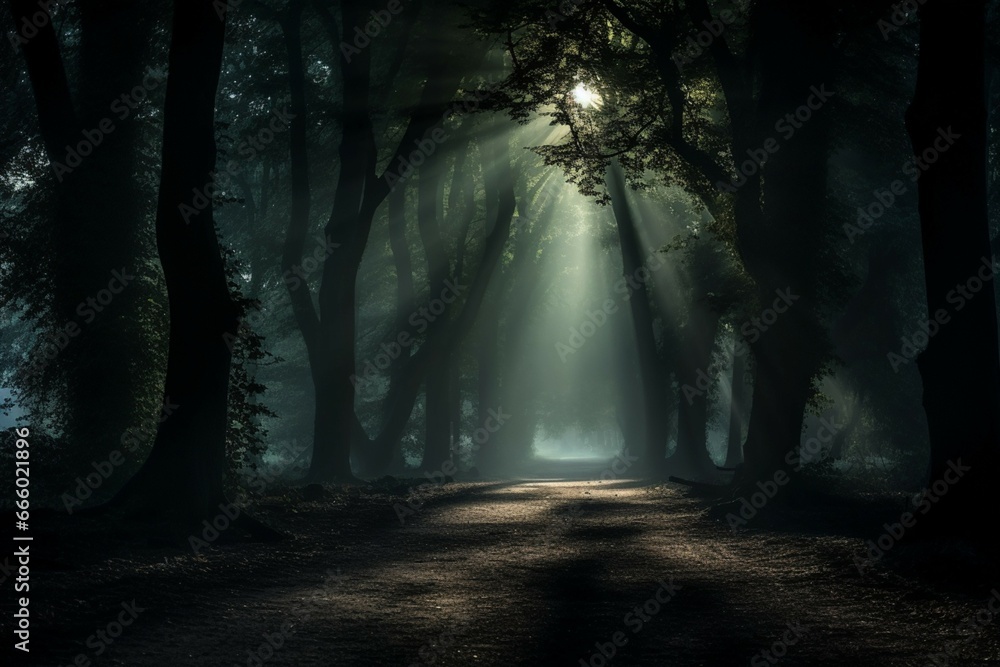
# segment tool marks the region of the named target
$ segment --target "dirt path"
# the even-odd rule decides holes
[[[677,488],[617,482],[527,480],[519,482],[455,484],[438,490],[401,526],[391,497],[352,492],[310,503],[275,503],[266,519],[297,537],[278,545],[224,544],[198,557],[165,548],[126,553],[119,545],[97,545],[73,559],[72,568],[39,572],[35,608],[40,610],[30,664],[69,666],[80,653],[94,665],[166,666],[179,665],[340,665],[349,666],[582,665],[767,665],[779,662],[790,665],[921,665],[963,636],[957,627],[963,618],[984,609],[997,580],[970,581],[967,595],[913,582],[879,569],[862,577],[852,562],[863,540],[836,530],[796,533],[765,528],[732,534],[725,524],[706,517],[706,505]],[[962,659],[952,658],[949,664],[999,664],[1000,617],[963,644]],[[101,639],[87,639],[116,619],[134,598],[136,617],[98,657]],[[110,547],[120,556],[109,560],[99,551]]]

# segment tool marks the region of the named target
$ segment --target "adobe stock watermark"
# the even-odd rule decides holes
[[[131,452],[135,452],[141,445],[151,443],[155,436],[159,425],[180,408],[180,404],[173,404],[168,396],[164,399],[159,416],[145,420],[137,426],[128,428],[122,435],[120,439],[121,444]]]
[[[142,612],[147,610],[138,606],[135,600],[120,603],[121,610],[114,619],[105,626],[98,629],[86,639],[85,644],[92,651],[95,658],[101,656],[124,632],[125,628],[131,626]],[[89,667],[93,664],[88,653],[82,652],[76,655],[68,667]]]
[[[779,315],[786,313],[801,297],[793,293],[789,286],[783,291],[779,289],[775,292],[776,297],[770,308],[766,308],[760,315],[745,322],[740,328],[740,333],[742,337],[737,339],[734,354],[739,357],[748,353],[750,348],[747,343],[753,344],[777,322]],[[707,369],[697,369],[695,386],[686,383],[681,389],[686,399],[691,406],[695,397],[701,397],[709,390],[715,378],[724,368],[726,363],[722,359],[709,365]]]
[[[336,594],[349,578],[339,567],[335,570],[329,567],[325,572],[324,579],[320,587],[312,590],[308,598],[293,613],[275,632],[262,634],[263,641],[255,647],[247,650],[247,658],[243,664],[234,663],[232,667],[261,667],[275,656],[304,624],[312,619],[313,607],[328,604],[331,597]]]
[[[705,52],[725,31],[731,25],[736,22],[737,17],[732,11],[725,9],[719,13],[719,19],[703,20],[704,29],[694,35],[689,35],[683,47],[675,51],[672,58],[679,72],[683,72],[685,66],[691,64]]]
[[[561,341],[555,342],[555,350],[563,363],[567,363],[568,357],[581,349],[608,321],[610,316],[619,311],[619,304],[612,299],[606,299],[599,308],[587,311],[585,319],[576,326],[569,329],[570,335],[566,342]],[[657,251],[651,250],[642,265],[630,273],[617,280],[614,286],[614,292],[622,295],[622,301],[628,301],[636,290],[640,290],[651,281],[654,272],[665,266],[665,261]]]
[[[405,9],[399,0],[390,0],[383,10],[372,10],[370,14],[371,19],[362,26],[354,26],[354,38],[351,44],[343,41],[339,45],[340,50],[347,63],[351,62],[352,58],[360,53],[371,44],[372,40],[379,36],[383,30],[389,26],[395,17]]]
[[[812,86],[810,90],[812,94],[807,99],[805,103],[776,122],[774,126],[775,132],[779,133],[784,141],[790,141],[836,93],[827,90],[825,83],[818,87]],[[734,193],[747,183],[749,178],[761,170],[771,155],[780,151],[781,144],[776,137],[768,137],[760,148],[747,150],[748,159],[737,165],[737,175],[729,182],[718,181],[715,186],[721,192]]]
[[[915,526],[919,517],[927,514],[972,468],[968,466],[964,466],[959,458],[957,461],[948,461],[948,468],[943,474],[941,479],[936,480],[911,500],[915,510],[919,510],[919,516],[914,512],[903,512],[897,523],[883,523],[884,531],[876,540],[867,540],[865,558],[855,555],[854,564],[862,576],[884,557],[905,535],[907,531]]]
[[[472,452],[478,451],[490,438],[494,434],[510,419],[512,415],[504,413],[502,407],[495,409],[489,409],[482,425],[474,431],[472,437],[473,443],[471,447]]]
[[[542,545],[549,546],[555,544],[557,538],[566,533],[583,514],[583,502],[576,502],[571,505],[549,525],[543,535]],[[610,465],[597,477],[589,481],[614,481],[621,478],[641,457],[630,455],[627,447],[621,453],[617,454]]]
[[[452,625],[430,641],[424,643],[418,651],[419,660],[411,663],[408,667],[430,667],[444,657],[455,643],[458,636],[468,631],[473,624],[470,619],[462,619]]]
[[[444,280],[444,286],[438,296],[419,308],[410,315],[407,322],[418,334],[422,334],[439,318],[447,312],[449,308],[468,287],[450,279]],[[388,343],[382,343],[380,347],[381,351],[372,358],[365,362],[363,375],[352,374],[350,380],[356,389],[376,379],[379,371],[387,370],[395,360],[401,356],[403,351],[417,341],[408,329],[399,332],[395,338]]]
[[[427,498],[432,496],[434,490],[438,489],[457,474],[458,468],[454,461],[448,460],[442,464],[440,469],[433,472],[424,472],[425,477],[429,480],[415,488],[410,486],[408,497],[402,502],[395,502],[393,507],[401,526],[405,525],[406,518],[415,515],[422,510]],[[504,413],[502,407],[489,410],[482,426],[476,429],[473,434],[473,444],[470,451],[476,452],[488,441],[491,436],[500,430],[512,415]]]
[[[81,140],[73,146],[65,145],[65,156],[62,162],[55,161],[50,164],[59,183],[82,164],[84,159],[92,154],[103,142],[106,136],[114,132],[116,128],[114,120],[110,117],[104,117],[92,128],[83,130]],[[136,85],[132,90],[122,94],[111,103],[109,108],[119,122],[125,121],[149,95],[155,89],[167,79],[166,70],[149,68],[142,80],[140,85]]]
[[[238,175],[242,168],[241,163],[233,158],[227,161],[224,169],[210,172],[208,182],[200,188],[192,188],[192,197],[190,202],[185,201],[178,205],[178,210],[186,224],[190,224],[192,218],[197,216],[211,204],[219,189],[228,187],[233,176]],[[272,143],[278,135],[288,130],[290,123],[296,116],[285,108],[278,110],[272,110],[270,119],[267,126],[261,128],[253,135],[248,137],[237,146],[237,153],[248,163],[254,161],[259,153]]]
[[[898,373],[901,366],[911,362],[926,348],[932,338],[938,334],[944,326],[951,322],[951,314],[948,309],[938,308],[931,318],[924,318],[918,322],[918,328],[909,336],[900,337],[902,344],[898,353],[893,351],[887,352],[887,359],[894,372]],[[964,283],[958,284],[946,294],[946,302],[954,307],[954,312],[959,312],[982,290],[985,285],[994,279],[1000,265],[985,257],[981,257],[979,271]]]
[[[71,341],[82,333],[83,329],[75,320],[70,320],[63,327],[48,335],[34,352],[27,364],[25,372],[30,376],[37,375],[69,345]],[[83,320],[83,324],[89,325],[111,304],[115,296],[121,293],[136,278],[123,267],[120,271],[114,269],[106,288],[100,290],[93,296],[87,298],[78,304],[75,311]]]
[[[300,288],[310,275],[320,268],[325,260],[332,255],[335,250],[342,245],[333,242],[329,236],[324,237],[316,236],[317,244],[314,248],[311,256],[306,256],[302,261],[301,265],[294,265],[283,273],[282,278],[288,290],[294,291]]]
[[[246,497],[241,488],[233,500],[227,504],[223,503],[217,507],[221,511],[210,520],[203,520],[201,533],[189,535],[188,542],[193,554],[196,555],[216,541],[230,528],[234,525],[241,513],[240,506],[246,503]],[[250,478],[247,487],[261,495],[270,484],[281,478],[284,473],[295,465],[309,448],[304,444],[299,446],[294,438],[288,443],[284,443],[276,448],[282,461],[265,472],[259,472]]]
[[[893,5],[889,20],[884,19],[880,19],[877,25],[884,40],[888,41],[891,34],[900,30],[910,19],[917,11],[920,6],[926,3],[926,0],[904,0]]]
[[[877,189],[873,192],[874,200],[866,206],[858,207],[858,217],[855,224],[845,223],[842,230],[852,245],[856,238],[866,232],[895,205],[897,199],[908,193],[906,182],[897,179],[884,189]],[[904,175],[908,176],[911,183],[916,183],[955,143],[961,137],[950,126],[946,129],[938,129],[938,135],[929,147],[922,151],[920,156],[913,155],[902,165],[901,170]]]
[[[91,462],[92,472],[75,479],[76,485],[71,493],[66,491],[60,496],[67,514],[72,514],[76,507],[80,506],[98,490],[126,460],[122,449],[113,449],[105,460]],[[136,428],[130,428],[121,437],[122,446],[134,453],[140,445],[151,440],[155,433],[157,425],[167,420],[181,405],[172,404],[167,396],[162,405],[159,418],[143,424]]]
[[[587,310],[587,318],[577,326],[570,328],[570,335],[566,343],[559,341],[554,345],[561,362],[566,363],[569,355],[574,354],[584,346],[589,339],[596,335],[597,331],[603,327],[608,321],[609,316],[618,312],[618,305],[613,299],[606,299],[599,309]]]
[[[238,8],[242,4],[243,0],[213,0],[213,8],[219,20],[223,21],[230,10]]]
[[[219,513],[210,519],[202,519],[202,529],[199,535],[193,534],[189,535],[188,542],[193,554],[197,556],[204,549],[208,547],[232,526],[241,513],[240,508],[234,503],[220,503],[218,507]]]
[[[923,667],[948,667],[952,660],[959,659],[962,648],[980,637],[984,629],[991,625],[1000,613],[1000,592],[995,587],[991,592],[991,597],[982,609],[975,614],[964,619],[956,628],[956,634],[962,638],[945,642],[942,651],[928,654]]]
[[[779,639],[774,641],[769,648],[763,649],[754,655],[750,661],[751,667],[765,667],[776,664],[788,655],[789,648],[795,645],[810,632],[809,628],[797,622],[786,623],[787,628]]]
[[[290,292],[300,289],[314,272],[323,266],[324,261],[342,244],[333,243],[329,236],[316,236],[317,243],[311,255],[302,260],[301,265],[294,265],[283,272],[282,279],[287,289],[279,292],[272,292],[266,303],[261,303],[259,307],[251,309],[238,322],[235,334],[226,331],[222,336],[230,351],[234,350],[237,339],[247,335],[267,320],[268,314],[287,307],[291,304]]]
[[[738,513],[728,512],[725,518],[731,531],[735,536],[737,529],[747,526],[780,491],[793,479],[783,468],[775,471],[771,478],[763,481],[757,481],[756,486],[758,490],[748,497],[744,496],[739,497],[740,508]],[[837,434],[843,429],[844,425],[831,422],[824,417],[820,419],[820,425],[815,435],[786,453],[784,460],[794,474],[803,470],[805,459],[814,464],[826,460],[830,455],[830,448],[823,446],[832,443]]]
[[[427,499],[433,496],[433,492],[443,486],[449,478],[453,478],[458,471],[457,465],[452,460],[445,460],[440,469],[433,472],[424,472],[425,476],[429,481],[415,487],[410,487],[408,496],[402,503],[398,502],[393,504],[393,509],[403,527],[407,517],[414,516],[423,509]]]
[[[615,293],[623,295],[621,299],[626,300],[630,299],[635,291],[640,289],[650,281],[654,272],[657,271],[665,265],[665,260],[661,257],[659,252],[654,250],[650,250],[642,265],[629,274],[625,275],[616,282],[614,288]]]
[[[39,31],[51,23],[53,10],[61,8],[68,3],[67,0],[40,0],[37,4],[39,9],[30,16],[22,17],[21,26],[15,26],[16,30],[8,33],[8,37],[13,49],[16,50],[38,35]]]
[[[413,140],[414,149],[408,154],[400,155],[395,168],[386,170],[382,177],[385,181],[390,190],[394,190],[397,184],[409,178],[450,136],[443,131],[442,126],[452,115],[463,111],[468,114],[472,113],[478,110],[482,103],[491,98],[499,87],[505,82],[501,80],[489,84],[474,91],[471,98],[457,101],[445,110],[433,127],[425,132],[423,137]]]
[[[674,582],[673,576],[669,576],[666,582],[662,579],[657,580],[659,587],[647,600],[636,606],[623,617],[622,623],[635,635],[641,632],[644,628],[667,604],[671,602],[683,586]],[[608,642],[595,642],[595,651],[586,659],[580,657],[579,662],[580,667],[605,667],[617,654],[619,650],[628,644],[629,639],[624,631],[620,630],[612,634]]]
[[[544,16],[548,23],[551,30],[556,30],[559,23],[568,19],[579,11],[579,6],[585,2],[585,0],[563,0],[559,4],[556,10],[547,10]]]

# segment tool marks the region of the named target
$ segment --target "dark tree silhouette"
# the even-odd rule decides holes
[[[218,514],[226,499],[224,491],[226,422],[231,354],[224,337],[236,333],[238,312],[230,293],[213,218],[211,196],[199,201],[194,193],[204,193],[210,186],[216,161],[215,102],[223,51],[226,12],[217,12],[216,0],[193,0],[176,4],[173,18],[163,130],[162,166],[156,220],[157,244],[168,293],[170,318],[168,362],[164,398],[184,407],[159,425],[152,452],[143,466],[113,501],[186,528]]]
[[[137,324],[143,288],[136,283],[153,279],[140,273],[142,208],[139,169],[139,129],[134,108],[140,101],[130,92],[141,86],[143,98],[162,84],[162,78],[144,67],[152,33],[152,16],[136,3],[90,3],[81,7],[80,37],[73,84],[67,74],[52,20],[43,22],[36,35],[21,45],[35,99],[39,128],[55,186],[51,311],[58,329],[75,323],[78,332],[68,341],[57,362],[48,364],[42,374],[53,378],[66,401],[65,438],[75,451],[88,451],[115,443],[139,418],[143,399],[142,374],[135,371],[143,341],[149,341]],[[9,4],[17,26],[30,22],[39,10],[37,2],[13,0]],[[112,302],[92,308],[86,304],[116,276],[121,275]]]
[[[993,265],[987,210],[987,125],[985,75],[985,3],[979,0],[958,3],[930,0],[921,7],[921,38],[917,88],[906,121],[915,154],[922,159],[930,148],[941,155],[923,174],[918,185],[927,296],[927,317],[939,321],[939,329],[918,359],[931,442],[930,480],[957,481],[930,520],[936,528],[975,536],[981,534],[980,511],[992,504],[990,484],[997,463],[1000,405],[1000,365],[994,281],[984,268]],[[959,477],[956,467],[960,464],[971,469]]]

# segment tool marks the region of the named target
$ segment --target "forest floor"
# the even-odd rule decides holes
[[[709,501],[680,486],[624,480],[595,481],[601,470],[577,467],[567,480],[555,474],[519,480],[449,483],[410,498],[413,512],[399,519],[406,502],[405,486],[328,487],[320,498],[292,490],[256,501],[254,515],[292,537],[272,544],[217,540],[197,555],[174,546],[135,544],[135,537],[88,520],[32,545],[30,660],[20,652],[4,665],[255,666],[398,666],[553,665],[600,667],[654,665],[1000,665],[1000,618],[986,611],[1000,584],[996,566],[961,545],[894,545],[880,561],[858,569],[868,540],[876,540],[905,508],[899,498],[857,498],[851,501],[772,502],[734,533]],[[6,590],[1,621],[5,655],[13,642]],[[964,626],[962,621],[979,613],[979,624]]]

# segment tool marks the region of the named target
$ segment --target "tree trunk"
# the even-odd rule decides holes
[[[712,354],[719,323],[719,314],[711,310],[706,310],[696,303],[692,307],[691,315],[685,328],[684,343],[685,348],[679,361],[681,371],[679,381],[681,387],[689,388],[687,392],[682,390],[678,406],[678,429],[676,450],[668,461],[672,474],[689,477],[704,478],[715,475],[715,467],[707,448],[708,390],[693,394],[689,389],[699,386],[699,376],[711,366]]]
[[[758,34],[760,69],[762,77],[758,116],[763,141],[778,119],[801,113],[803,108],[810,112],[808,119],[798,122],[792,137],[783,131],[775,136],[781,149],[768,158],[762,170],[764,227],[756,229],[754,273],[761,311],[749,336],[756,362],[756,384],[744,451],[745,465],[736,481],[738,489],[756,489],[756,483],[791,467],[787,462],[800,445],[804,411],[813,390],[813,382],[822,364],[826,332],[817,315],[824,247],[829,143],[830,101],[810,110],[805,104],[822,100],[816,92],[824,88],[833,92],[831,67],[832,21],[830,8],[822,5],[804,5],[786,0],[769,0],[760,5]],[[774,306],[787,289],[791,300]]]
[[[466,248],[475,211],[474,182],[465,169],[465,165],[469,149],[469,143],[465,142],[463,146],[459,147],[455,161],[453,178],[448,200],[448,218],[452,229],[457,221],[459,228],[455,251],[455,278],[461,284],[465,279],[465,266]],[[457,351],[453,351],[451,358],[451,438],[453,454],[461,441],[463,406],[461,356]],[[457,202],[461,196],[462,204]]]
[[[363,49],[347,58],[338,45],[353,40],[352,29],[369,21],[370,3],[342,3],[340,26],[322,5],[316,6],[329,35],[331,46],[338,51],[344,84],[343,130],[340,151],[340,174],[332,213],[326,228],[326,237],[338,247],[336,258],[325,261],[319,291],[320,321],[318,369],[314,374],[317,390],[317,405],[316,434],[310,476],[312,480],[352,479],[351,442],[358,443],[359,465],[367,470],[384,469],[390,462],[406,421],[400,424],[402,411],[408,417],[417,393],[409,380],[416,376],[408,371],[398,387],[390,390],[387,424],[373,446],[358,419],[354,409],[356,373],[355,333],[358,302],[356,292],[358,272],[377,209],[406,176],[400,167],[418,144],[441,122],[465,72],[477,65],[487,49],[484,42],[458,44],[452,54],[441,48],[430,58],[428,78],[410,122],[381,176],[377,172],[377,149],[371,115],[371,49]],[[425,364],[430,355],[417,353],[406,366],[419,369],[419,378],[428,370]]]
[[[416,303],[416,292],[414,284],[412,262],[406,231],[406,182],[399,184],[388,197],[389,211],[389,221],[388,226],[390,246],[393,258],[397,280],[396,321],[395,331],[404,331],[408,325],[408,318]],[[400,357],[392,362],[391,371],[393,385],[398,382],[412,351],[412,346],[407,346],[401,350]]]
[[[439,297],[446,285],[450,271],[450,265],[438,222],[440,213],[442,160],[432,158],[421,167],[418,185],[418,226],[427,264],[428,288],[428,307],[432,315],[439,318],[429,328],[434,329],[447,324],[448,310]],[[450,458],[451,444],[450,440],[451,398],[450,383],[451,361],[451,350],[446,350],[437,363],[428,373],[425,382],[425,447],[420,469],[428,472],[440,470],[443,463]],[[437,303],[445,308],[441,313],[435,313],[433,307]]]
[[[921,175],[918,190],[929,319],[941,323],[917,361],[922,380],[931,443],[930,482],[956,478],[950,469],[959,464],[970,467],[928,517],[936,529],[972,536],[981,534],[981,512],[993,504],[990,483],[996,472],[1000,383],[994,284],[986,269],[992,259],[987,212],[987,126],[985,76],[985,5],[983,1],[953,2],[929,0],[921,8],[920,52],[917,89],[906,122],[916,156],[936,147],[941,157]],[[971,288],[981,284],[978,294]]]
[[[429,372],[451,350],[456,348],[467,335],[479,316],[492,278],[501,262],[502,255],[510,234],[511,223],[516,204],[513,188],[513,175],[507,162],[497,167],[500,173],[497,194],[499,202],[495,219],[490,222],[490,231],[485,241],[482,259],[470,283],[461,293],[467,296],[458,316],[441,327],[429,328],[423,344],[410,358],[401,374],[399,382],[391,386],[386,401],[386,420],[377,436],[370,440],[356,418],[353,425],[355,439],[363,444],[361,464],[369,474],[377,474],[388,466],[399,446],[399,441],[404,431],[424,380]]]
[[[139,326],[141,306],[145,303],[144,284],[152,284],[151,276],[139,276],[142,211],[137,173],[138,129],[134,112],[115,99],[139,85],[154,89],[163,81],[143,75],[152,23],[139,3],[88,4],[80,8],[79,75],[77,117],[51,20],[46,22],[22,47],[34,93],[42,138],[57,180],[51,315],[58,329],[74,322],[81,331],[62,351],[56,363],[46,365],[43,376],[55,381],[44,386],[65,390],[68,398],[65,437],[70,446],[66,453],[88,463],[93,456],[113,450],[127,429],[150,415],[141,412],[155,402],[149,374],[134,372],[136,355],[150,344],[149,330]],[[18,27],[39,10],[36,2],[13,0],[10,4]],[[100,300],[117,272],[131,277],[109,303]],[[72,146],[85,156],[75,168],[66,152]],[[96,297],[102,306],[80,309]]]
[[[223,335],[235,333],[237,312],[229,293],[223,262],[214,226],[211,199],[199,212],[193,193],[205,191],[215,166],[214,108],[222,59],[225,19],[217,14],[212,0],[193,0],[175,5],[164,118],[163,157],[156,223],[157,243],[168,291],[170,323],[168,364],[164,399],[183,406],[172,417],[160,423],[151,455],[137,475],[123,488],[118,500],[139,496],[145,504],[175,523],[196,526],[203,519],[216,516],[225,500],[223,488],[230,352]]]
[[[633,325],[644,404],[644,449],[638,454],[652,473],[659,473],[663,468],[667,443],[666,391],[661,370],[662,362],[658,353],[653,328],[653,316],[645,283],[640,283],[638,287],[629,294],[628,301]],[[616,162],[608,168],[607,184],[611,199],[618,232],[625,278],[635,280],[644,264],[637,229],[628,203],[623,174]]]
[[[370,115],[371,73],[371,49],[362,49],[359,54],[339,54],[343,86],[342,136],[339,150],[340,169],[333,209],[325,229],[325,237],[336,246],[336,253],[324,262],[319,293],[319,331],[314,376],[316,403],[314,450],[309,475],[311,481],[349,481],[354,479],[351,464],[351,442],[356,415],[354,411],[356,355],[355,347],[357,308],[356,284],[365,246],[377,206],[385,199],[390,190],[384,189],[377,198],[370,199],[369,185],[374,178],[376,152]],[[347,3],[341,6],[342,17],[339,36],[332,44],[348,41],[352,26],[362,25],[369,19],[365,13],[368,3]]]
[[[742,444],[743,417],[746,399],[746,386],[745,382],[746,364],[746,358],[745,353],[740,353],[738,333],[734,338],[733,365],[730,396],[729,414],[730,413],[726,459],[724,464],[725,468],[735,468],[743,462]]]

